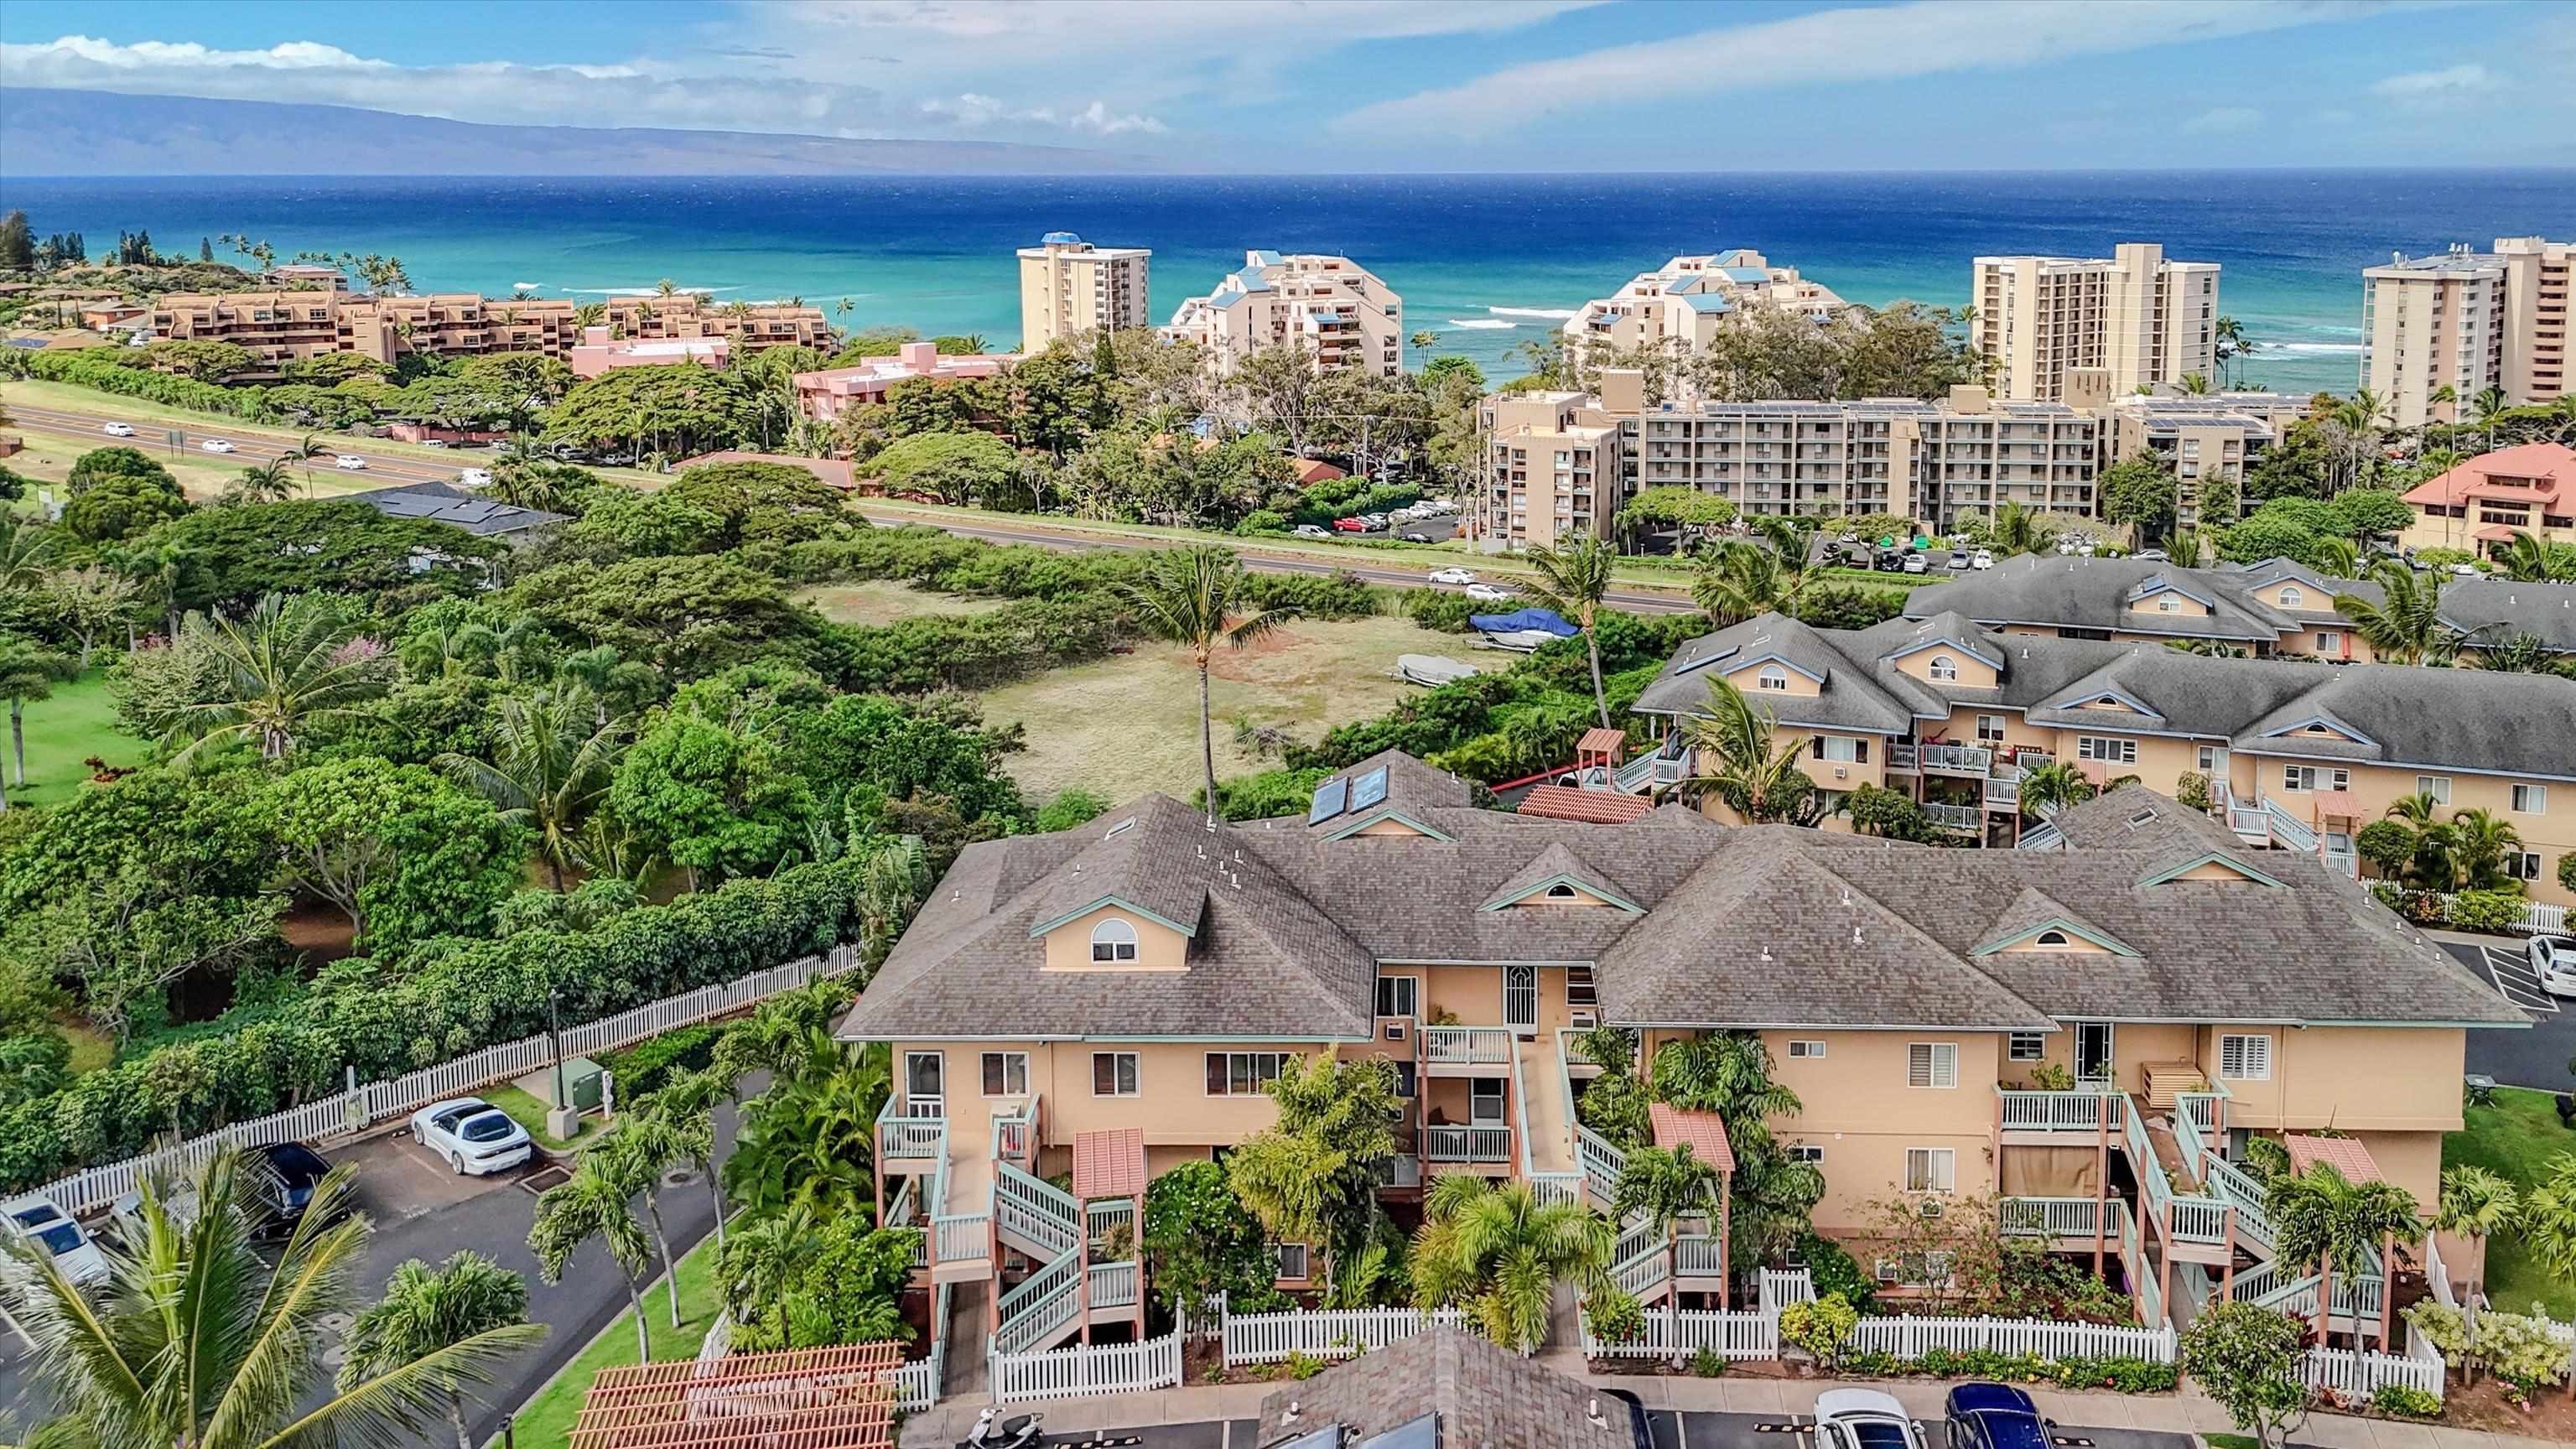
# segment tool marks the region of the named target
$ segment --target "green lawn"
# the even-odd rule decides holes
[[[878,626],[921,615],[964,615],[986,613],[1005,607],[1009,600],[952,595],[916,588],[894,580],[869,580],[802,589],[795,598],[811,604],[826,618],[838,623]]]
[[[2478,1165],[2500,1174],[2526,1191],[2548,1175],[2554,1158],[2576,1151],[2576,1135],[2560,1125],[2549,1093],[2534,1090],[2498,1088],[2493,1107],[2468,1106],[2464,1130],[2444,1137],[2442,1166]],[[2527,1313],[2535,1297],[2561,1322],[2576,1316],[2576,1285],[2554,1281],[2511,1234],[2498,1234],[2486,1244],[2486,1293],[2497,1309]]]
[[[516,1086],[502,1085],[488,1089],[482,1094],[485,1100],[507,1113],[544,1147],[560,1149],[594,1135],[597,1123],[586,1116],[577,1125],[574,1139],[568,1140],[553,1138],[546,1130],[547,1105],[540,1099]]]
[[[82,761],[95,754],[111,765],[130,766],[141,763],[149,752],[149,743],[119,731],[103,670],[94,669],[77,681],[57,686],[49,699],[28,702],[23,709],[26,754],[25,787],[19,788],[15,755],[8,752],[5,736],[0,736],[0,755],[6,755],[11,804],[52,805],[67,799],[91,773]]]
[[[75,1075],[103,1068],[113,1062],[118,1047],[111,1036],[80,1020],[57,1021],[54,1030],[70,1042],[70,1054],[65,1070]]]
[[[559,1449],[567,1443],[584,1394],[600,1370],[637,1363],[633,1313],[629,1311],[621,1315],[531,1398],[513,1418],[515,1443],[525,1449]],[[653,1362],[695,1358],[721,1304],[713,1282],[717,1254],[712,1233],[677,1264],[683,1324],[676,1330],[669,1326],[667,1292],[658,1281],[645,1297],[645,1315]]]

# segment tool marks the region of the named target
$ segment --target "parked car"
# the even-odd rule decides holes
[[[460,471],[458,481],[461,486],[472,487],[487,487],[493,483],[493,475],[490,470],[479,468],[467,468]]]
[[[5,1207],[6,1226],[20,1239],[49,1253],[72,1282],[85,1287],[105,1280],[110,1272],[106,1260],[80,1224],[54,1202],[37,1196],[15,1200]]]
[[[1909,551],[1902,556],[1901,568],[1903,573],[1910,575],[1924,575],[1929,567],[1928,555],[1919,551]]]
[[[2553,996],[2576,997],[2576,936],[2560,935],[2536,935],[2526,944],[2528,963],[2541,988]]]
[[[1872,570],[1878,572],[1902,572],[1904,555],[1894,550],[1879,550],[1873,557],[1870,564]]]
[[[1458,566],[1450,566],[1430,572],[1427,579],[1433,584],[1465,586],[1477,582],[1477,577],[1471,570]]]
[[[2463,577],[2477,577],[2481,571],[2469,563],[2455,563],[2449,567],[2449,572],[2456,576]]]
[[[1922,1431],[1893,1396],[1880,1391],[1861,1389],[1835,1389],[1819,1395],[1815,1403],[1816,1449],[1927,1449]]]
[[[335,456],[335,467],[343,471],[364,471],[368,466],[368,462],[363,456],[345,454]]]
[[[2139,561],[2158,562],[2170,562],[2170,555],[2166,550],[2152,548],[2142,550],[2131,556]]]
[[[210,438],[203,441],[200,445],[202,451],[220,454],[230,454],[237,451],[236,446],[230,441],[219,438]]]
[[[1971,558],[1971,569],[1979,571],[1992,570],[1996,561],[1990,549],[1978,548]]]
[[[445,440],[434,438],[422,439],[420,445],[429,448],[444,449],[450,446]]]
[[[1301,524],[1292,529],[1292,534],[1298,537],[1314,539],[1328,539],[1332,537],[1331,531],[1323,527],[1310,524]]]
[[[1469,599],[1480,602],[1507,602],[1512,596],[1509,591],[1493,585],[1482,583],[1471,583],[1465,587],[1465,594]]]
[[[124,438],[136,436],[136,429],[131,424],[120,422],[109,422],[103,426],[103,433],[108,436]]]
[[[416,1112],[410,1121],[414,1140],[447,1163],[460,1175],[486,1175],[523,1164],[533,1155],[533,1144],[526,1130],[504,1112],[478,1097],[437,1102]]]
[[[1347,533],[1366,533],[1371,526],[1358,517],[1349,517],[1335,520],[1332,526],[1336,531]]]
[[[251,1154],[265,1168],[273,1213],[272,1228],[283,1231],[300,1222],[317,1186],[330,1170],[328,1162],[308,1146],[293,1142],[265,1145]]]
[[[1401,535],[1402,541],[1412,543],[1427,544],[1434,541],[1429,534],[1417,531],[1411,531]]]
[[[2032,1398],[2021,1389],[1998,1383],[1978,1382],[1958,1385],[1948,1391],[1945,1407],[1949,1449],[2049,1449],[2053,1425],[2041,1416]]]

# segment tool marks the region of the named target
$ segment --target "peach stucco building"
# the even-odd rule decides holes
[[[2516,533],[2532,533],[2556,544],[2576,544],[2576,451],[2558,443],[2532,442],[2483,454],[2409,490],[2403,497],[2417,517],[2400,536],[2404,546],[2451,548],[2486,554],[2505,546]]]
[[[2528,237],[2496,239],[2492,251],[2475,253],[2464,243],[2422,258],[2395,254],[2388,263],[2363,270],[2365,347],[2359,382],[2382,397],[2391,424],[2400,430],[2475,418],[2474,399],[2491,388],[2501,391],[2510,407],[2548,401],[2576,387],[2569,351],[2571,300],[2576,300],[2576,244]]]
[[[604,323],[583,328],[578,304],[564,299],[488,299],[475,294],[381,295],[316,290],[168,295],[156,300],[149,317],[155,338],[225,341],[248,348],[261,366],[248,377],[274,377],[289,362],[349,352],[389,364],[406,354],[450,357],[533,351],[571,363],[585,377],[606,369],[605,353],[592,355],[585,373],[576,348],[606,343],[715,342],[722,346],[694,350],[697,360],[776,345],[825,346],[832,333],[819,308],[789,304],[716,307],[691,296],[621,299],[604,304]]]
[[[799,373],[793,377],[800,407],[806,416],[830,422],[852,408],[884,401],[889,390],[898,384],[925,378],[938,381],[993,377],[1020,359],[1014,354],[940,355],[934,342],[920,341],[903,343],[894,357],[868,359],[854,366]]]

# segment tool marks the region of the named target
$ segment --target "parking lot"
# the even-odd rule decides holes
[[[1658,1409],[1646,1411],[1654,1449],[1813,1449],[1812,1419],[1804,1415],[1771,1416]],[[1258,1449],[1260,1424],[1252,1418],[1168,1425],[1073,1429],[1046,1437],[1045,1449]],[[2062,1449],[2191,1449],[2194,1440],[2187,1434],[2131,1429],[2061,1427],[2054,1441]],[[1926,1449],[1947,1449],[1946,1430],[1937,1418],[1922,1421]],[[1604,1399],[1605,1412],[1616,1406]]]
[[[2468,1032],[2465,1068],[2470,1073],[2490,1076],[2500,1083],[2556,1092],[2576,1089],[2570,1075],[2570,1059],[2576,1059],[2576,1013],[2568,1012],[2567,1004],[2541,991],[2520,946],[2445,939],[2443,948],[2508,1002],[2523,1010],[2534,1022],[2529,1030],[2483,1030]]]

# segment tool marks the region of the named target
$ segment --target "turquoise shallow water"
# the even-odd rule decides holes
[[[392,252],[421,288],[595,298],[670,280],[732,300],[799,296],[830,308],[843,326],[902,324],[930,333],[979,332],[998,350],[1018,341],[1015,248],[1062,227],[1103,243],[1154,247],[1151,299],[1157,320],[1257,247],[1347,252],[1405,296],[1408,329],[1438,332],[1438,350],[1472,357],[1498,378],[1520,372],[1506,351],[1553,328],[1570,310],[1675,254],[1749,245],[1858,301],[1965,302],[1972,256],[1986,252],[2103,253],[2120,240],[2161,240],[2171,255],[2222,263],[2221,303],[2263,347],[2246,376],[2287,391],[2352,388],[2359,356],[2360,269],[2399,249],[2415,254],[2503,235],[2576,235],[2576,170],[1821,175],[730,179],[225,178],[91,181],[0,176],[0,207],[25,207],[37,233],[79,229],[96,249],[122,229],[147,228],[162,250],[194,250],[200,236],[243,231],[279,248]]]

